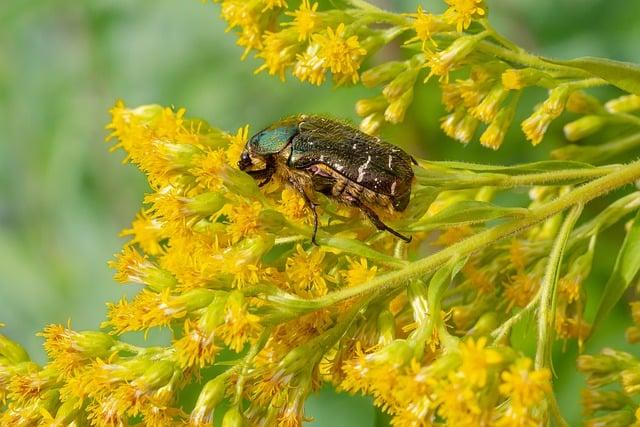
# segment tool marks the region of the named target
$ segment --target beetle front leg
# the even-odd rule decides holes
[[[258,170],[246,170],[245,172],[249,174],[252,178],[256,179],[261,179],[264,180],[257,185],[262,188],[265,185],[270,182],[276,170],[276,166],[274,158],[266,158],[266,165],[264,169]]]
[[[386,225],[372,209],[365,205],[357,199],[351,200],[351,204],[361,210],[369,219],[376,227],[379,230],[386,231],[408,243],[412,242],[412,236],[405,236]]]
[[[319,246],[316,240],[316,238],[318,227],[318,216],[316,208],[317,204],[312,201],[305,191],[302,185],[294,179],[290,177],[289,182],[296,191],[298,191],[303,198],[307,206],[312,211],[314,219],[314,224],[312,238],[311,240],[314,245]]]

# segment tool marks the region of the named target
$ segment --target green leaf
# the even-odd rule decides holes
[[[545,61],[580,69],[605,80],[613,85],[630,93],[640,95],[640,68],[637,64],[593,57],[583,57],[568,61],[550,60]]]
[[[416,231],[425,231],[443,227],[448,227],[485,222],[487,221],[509,217],[521,217],[525,215],[529,212],[527,208],[510,208],[497,206],[487,202],[475,201],[462,201],[446,208],[432,216],[411,226],[411,230]]]
[[[605,287],[593,324],[593,329],[607,316],[612,308],[616,305],[640,269],[640,210],[632,223],[631,228],[627,234],[617,257],[613,271]]]
[[[320,245],[327,246],[352,254],[367,258],[385,265],[398,268],[405,266],[407,262],[379,252],[373,249],[369,246],[359,241],[352,239],[343,238],[335,236],[323,237],[325,236],[317,236],[317,240]]]
[[[437,197],[440,192],[440,189],[432,186],[426,186],[418,189],[415,193],[403,217],[407,219],[417,219],[422,217],[427,211],[432,203]]]

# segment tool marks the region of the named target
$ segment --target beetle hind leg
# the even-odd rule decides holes
[[[376,227],[377,229],[382,231],[386,231],[399,238],[409,244],[412,240],[412,236],[406,236],[398,232],[385,224],[373,210],[358,200],[355,199],[351,201],[351,204],[361,210]]]

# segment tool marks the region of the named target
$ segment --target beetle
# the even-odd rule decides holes
[[[397,147],[365,133],[343,122],[319,116],[299,115],[285,118],[269,126],[252,136],[246,144],[238,162],[238,167],[260,182],[259,187],[266,185],[275,175],[298,192],[312,212],[314,217],[312,241],[315,245],[318,226],[317,204],[312,198],[313,192],[319,192],[338,202],[357,208],[380,230],[386,231],[409,243],[412,238],[399,233],[385,224],[374,209],[384,210],[391,213],[404,211],[409,203],[414,176],[412,163],[417,164],[415,159]],[[260,169],[251,169],[257,162],[265,165]]]

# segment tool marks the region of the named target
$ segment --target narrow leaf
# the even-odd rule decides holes
[[[446,208],[432,216],[410,227],[412,230],[416,230],[424,231],[442,227],[448,227],[485,222],[491,220],[510,217],[522,217],[528,213],[527,208],[510,208],[497,206],[487,202],[475,201],[462,201]]]
[[[399,268],[405,266],[406,262],[388,255],[384,254],[373,249],[369,246],[359,241],[335,236],[326,237],[317,236],[317,242],[324,246],[328,246],[351,254],[356,255],[393,267]]]
[[[637,64],[593,57],[585,57],[567,61],[547,60],[549,62],[568,66],[586,71],[594,76],[599,77],[616,86],[621,89],[633,94],[640,95],[640,68]]]
[[[631,228],[627,234],[617,257],[614,269],[605,287],[593,324],[593,330],[605,318],[620,299],[640,269],[640,210],[632,223]]]

